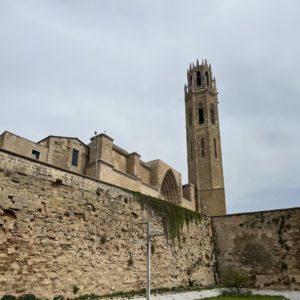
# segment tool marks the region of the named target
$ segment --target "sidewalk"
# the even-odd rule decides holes
[[[150,300],[194,300],[218,296],[222,294],[222,289],[220,289],[216,288],[216,289],[198,291],[178,293],[176,294],[151,295]],[[253,294],[270,295],[280,295],[286,297],[287,299],[294,300],[300,300],[300,291],[292,291],[286,290],[282,291],[278,290],[267,290],[251,289],[251,290]],[[138,298],[127,298],[125,299],[140,300],[146,300],[146,298],[144,297],[140,297]],[[121,299],[125,300],[124,298]]]
[[[191,300],[200,299],[204,298],[217,296],[221,294],[221,290],[219,289],[211,289],[213,290],[194,291],[190,292],[186,292],[174,294],[153,295],[149,296],[151,300]],[[146,300],[146,298],[142,297],[140,298],[133,298],[133,300]]]

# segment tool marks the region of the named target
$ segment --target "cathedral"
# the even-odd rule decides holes
[[[37,142],[31,141],[7,131],[3,132],[0,136],[0,148],[7,151],[50,166],[116,186],[162,199],[209,216],[225,215],[226,211],[223,172],[218,107],[218,95],[215,78],[213,76],[211,66],[205,59],[201,64],[197,59],[196,63],[191,64],[187,72],[187,83],[184,88],[186,124],[186,133],[188,176],[188,184],[182,185],[180,172],[159,159],[145,162],[137,152],[130,153],[114,144],[113,138],[105,134],[96,134],[91,139],[90,143],[86,144],[76,137],[55,136],[51,135]]]
[[[145,252],[151,253],[152,287],[157,288],[192,286],[205,287],[218,284],[229,267],[250,275],[249,286],[257,288],[300,289],[300,208],[233,214],[226,214],[217,88],[210,64],[205,61],[192,63],[187,70],[187,82],[184,87],[185,116],[188,176],[188,183],[183,185],[180,172],[160,159],[145,162],[137,152],[129,152],[115,144],[113,138],[103,133],[92,136],[88,145],[76,137],[57,136],[51,135],[35,143],[6,130],[0,136],[0,297],[5,294],[33,294],[49,299],[65,297],[71,299],[85,295],[102,295],[127,291],[141,291],[145,286],[146,263]],[[80,291],[75,297],[74,287]]]

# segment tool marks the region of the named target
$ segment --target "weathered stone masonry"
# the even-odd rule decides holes
[[[214,240],[215,240],[218,267],[221,275],[226,268],[231,266],[244,271],[251,276],[252,284],[257,287],[272,288],[295,289],[300,289],[300,208],[289,209],[230,215],[222,217],[215,217],[212,219]]]
[[[79,294],[88,293],[102,294],[117,291],[133,290],[145,287],[145,229],[136,223],[150,219],[155,230],[162,230],[162,226],[157,217],[149,215],[147,211],[142,209],[131,194],[120,189],[80,175],[62,170],[57,168],[0,150],[0,295],[6,293],[24,293],[28,292],[45,297],[61,294],[73,297],[73,286],[80,288]],[[181,245],[173,245],[163,237],[154,238],[152,252],[152,287],[169,287],[194,282],[198,284],[206,285],[214,283],[212,237],[210,219],[203,219],[199,225],[193,223],[183,229]]]

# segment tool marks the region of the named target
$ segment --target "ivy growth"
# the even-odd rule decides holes
[[[287,249],[285,250],[289,251],[289,247],[286,241],[283,236],[283,235],[290,227],[290,225],[288,224],[286,224],[286,217],[283,215],[277,218],[273,218],[273,222],[277,225],[279,225],[279,227],[277,231],[278,235],[278,241],[282,248]]]
[[[134,198],[140,205],[142,209],[146,209],[149,213],[159,217],[162,223],[166,237],[171,240],[174,245],[176,238],[180,243],[180,235],[184,225],[190,226],[188,225],[192,222],[195,222],[197,225],[201,220],[201,215],[198,213],[184,208],[172,203],[151,196],[145,195],[140,193],[127,190],[129,192],[133,194]]]

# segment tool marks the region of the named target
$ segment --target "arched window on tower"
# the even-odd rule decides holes
[[[200,71],[197,71],[197,86],[201,86],[201,75]]]
[[[192,77],[193,79],[192,75],[192,73],[189,78],[189,82],[191,86],[192,84]]]
[[[203,104],[200,104],[199,107],[199,112],[198,110],[199,116],[199,124],[203,124],[205,121],[204,113],[204,109]]]
[[[209,86],[209,75],[207,71],[206,70],[205,74],[207,86]]]
[[[201,157],[204,158],[205,156],[205,147],[204,138],[201,138]]]
[[[214,146],[214,153],[216,159],[218,157],[217,152],[217,145],[215,137],[213,140]]]
[[[215,105],[211,104],[210,111],[211,123],[214,124],[215,124],[215,111],[214,106]]]

